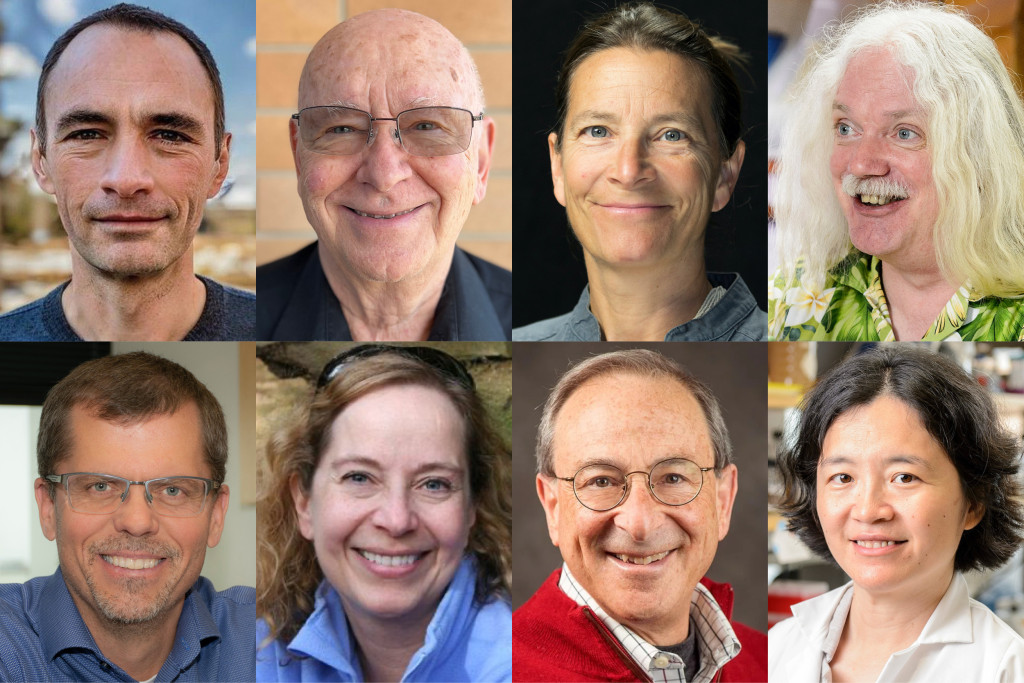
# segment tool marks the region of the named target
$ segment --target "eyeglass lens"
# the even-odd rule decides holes
[[[573,480],[575,494],[581,503],[592,510],[601,511],[609,510],[615,507],[625,498],[627,485],[626,474],[617,467],[603,464],[587,466],[578,471]],[[701,489],[703,473],[697,464],[689,460],[680,458],[667,460],[657,463],[649,474],[651,489],[658,500],[669,505],[682,505],[691,501]]]
[[[96,474],[79,473],[66,476],[66,486],[70,507],[76,511],[91,514],[108,514],[113,512],[121,505],[125,490],[130,485],[127,480],[111,476]],[[159,514],[174,517],[188,517],[197,515],[203,510],[208,490],[208,482],[199,478],[174,477],[150,480],[147,484],[153,510]]]
[[[467,149],[472,135],[473,116],[468,110],[446,107],[429,107],[409,110],[398,115],[396,124],[403,147],[413,156],[443,156],[457,154]],[[299,114],[299,132],[306,147],[312,151],[325,154],[346,155],[357,154],[370,142],[371,126],[380,127],[383,123],[371,121],[370,115],[364,111],[342,107],[329,107],[319,106],[303,109]]]

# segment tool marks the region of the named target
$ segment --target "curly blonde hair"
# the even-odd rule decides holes
[[[481,604],[511,590],[511,536],[510,452],[506,440],[498,433],[475,390],[419,360],[386,352],[376,356],[348,361],[343,372],[315,394],[312,401],[292,426],[275,434],[267,448],[267,462],[258,503],[259,550],[257,583],[259,606],[269,629],[268,639],[292,640],[314,608],[316,588],[323,578],[313,544],[301,535],[290,487],[294,477],[305,491],[309,491],[314,474],[331,437],[331,427],[338,415],[357,399],[383,387],[406,384],[436,388],[448,396],[465,420],[470,487],[477,519],[469,534],[467,550],[473,554],[477,567],[476,598]]]

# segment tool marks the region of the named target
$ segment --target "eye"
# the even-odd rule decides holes
[[[327,135],[348,134],[349,133],[355,132],[355,129],[349,126],[335,126],[327,129],[324,133]]]
[[[842,122],[836,123],[836,131],[839,136],[848,136],[852,134],[852,127],[848,123]]]
[[[589,126],[583,129],[583,135],[594,138],[604,138],[608,137],[609,133],[608,129],[603,126],[596,125],[594,126]]]
[[[101,139],[101,135],[100,131],[93,129],[83,129],[74,131],[68,134],[65,139],[67,140],[88,141]]]
[[[831,476],[828,481],[831,483],[843,484],[847,484],[852,482],[852,476],[848,474],[844,473],[838,473]]]
[[[659,138],[667,142],[680,142],[686,139],[686,134],[677,129],[671,129],[664,132]]]
[[[919,136],[916,132],[910,129],[906,128],[901,128],[897,130],[897,137],[901,140],[912,140],[918,138]]]
[[[357,471],[344,474],[341,478],[341,482],[361,485],[369,484],[371,480],[370,476],[364,472]]]
[[[188,138],[179,132],[171,130],[159,130],[154,132],[153,136],[157,139],[163,142],[174,143],[186,142]]]
[[[99,492],[107,492],[110,487],[110,483],[103,481],[98,481],[91,486],[92,490]]]
[[[162,490],[162,494],[168,497],[179,497],[182,493],[181,489],[175,486],[168,486]]]
[[[422,489],[432,492],[451,492],[454,488],[452,482],[443,478],[431,478],[424,481],[421,485]]]
[[[906,484],[912,483],[918,479],[916,476],[908,473],[898,473],[893,478],[893,482],[897,483]]]

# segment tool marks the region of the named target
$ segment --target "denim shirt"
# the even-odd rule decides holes
[[[401,681],[472,681],[487,682],[511,680],[511,610],[503,599],[495,599],[482,606],[474,600],[476,581],[475,563],[468,555],[461,562],[427,629],[423,646],[413,655],[402,677]],[[256,681],[329,681],[358,682],[364,679],[343,606],[336,590],[325,579],[317,589],[314,610],[294,638],[287,644],[277,640],[260,649],[256,658]],[[268,632],[266,623],[260,619],[257,628],[261,644]]]
[[[756,301],[740,276],[735,273],[708,273],[707,277],[712,287],[725,287],[726,292],[722,299],[702,316],[671,329],[666,335],[664,341],[761,341],[767,333],[767,317],[765,312],[758,309]],[[514,329],[512,335],[514,341],[602,341],[601,326],[590,310],[589,284],[584,290],[574,309],[566,314]]]
[[[0,584],[0,681],[119,681],[130,682],[135,680],[101,653],[79,612],[58,569],[52,576],[35,578],[23,584]],[[234,587],[218,593],[209,580],[200,577],[186,596],[178,622],[173,646],[156,677],[156,681],[250,681],[254,679],[255,623],[255,589],[247,587]]]

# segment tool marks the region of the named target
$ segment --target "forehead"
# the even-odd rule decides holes
[[[707,423],[703,411],[693,394],[676,379],[665,376],[648,377],[626,372],[613,372],[587,380],[566,400],[556,418],[553,445],[556,465],[574,466],[586,460],[605,459],[630,467],[638,466],[647,467],[664,458],[677,456],[686,457],[705,467],[714,463]]]
[[[949,461],[944,449],[928,430],[917,409],[898,398],[884,394],[871,402],[853,407],[838,415],[826,431],[822,446],[822,457],[836,455],[847,457],[874,459],[896,455],[916,455],[922,457],[934,456],[942,460]]]
[[[432,21],[420,16],[402,13],[385,22],[381,13],[374,12],[356,17],[336,27],[316,45],[307,62],[299,93],[299,107],[341,103],[367,109],[383,96],[392,109],[435,104],[473,108],[476,104],[476,81],[468,55],[454,36]]]
[[[839,83],[835,103],[837,107],[868,115],[886,116],[899,113],[905,114],[911,112],[924,115],[924,110],[913,93],[914,73],[910,67],[903,64],[886,48],[876,47],[862,50],[856,53],[849,63]]]
[[[191,46],[178,35],[164,31],[148,32],[124,29],[102,24],[86,28],[68,44],[47,80],[45,93],[47,122],[51,122],[63,112],[81,108],[104,112],[125,107],[135,110],[187,110],[201,120],[213,123],[213,89],[208,74]]]
[[[683,111],[699,117],[708,125],[713,125],[711,110],[711,90],[706,76],[702,69],[691,60],[677,54],[659,50],[650,51],[617,47],[598,51],[583,60],[573,74],[569,90],[568,117],[581,110],[612,108],[656,115],[668,111]]]

